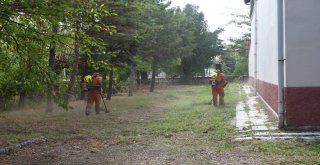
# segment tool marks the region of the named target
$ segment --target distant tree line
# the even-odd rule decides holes
[[[147,73],[151,73],[150,91],[153,92],[155,87],[155,76],[161,71],[166,72],[168,76],[181,76],[182,83],[189,84],[194,74],[203,74],[203,69],[212,66],[212,61],[216,56],[224,54],[224,46],[218,36],[224,29],[218,29],[213,32],[209,31],[203,13],[198,11],[198,7],[188,4],[183,9],[170,7],[170,2],[162,0],[79,0],[60,1],[50,0],[1,0],[0,5],[0,109],[8,109],[14,98],[18,98],[19,107],[23,108],[28,100],[34,101],[40,98],[47,103],[46,110],[51,113],[54,102],[67,109],[70,108],[68,104],[71,98],[76,97],[79,92],[79,84],[83,77],[96,71],[100,72],[104,78],[104,88],[107,93],[107,98],[111,99],[112,94],[124,86],[128,86],[130,96],[138,84],[139,85],[148,83]],[[69,74],[67,80],[62,73],[64,69]]]

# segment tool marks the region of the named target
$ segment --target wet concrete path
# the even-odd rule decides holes
[[[277,128],[277,122],[272,115],[270,111],[263,106],[259,106],[258,100],[259,98],[253,92],[248,85],[244,85],[242,93],[244,91],[247,97],[246,101],[242,101],[237,104],[236,111],[236,119],[235,123],[238,134],[235,140],[239,141],[248,140],[278,140],[282,139],[285,140],[294,139],[308,141],[320,141],[320,131],[287,131],[281,130]]]

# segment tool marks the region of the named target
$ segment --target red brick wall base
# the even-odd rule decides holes
[[[284,87],[284,94],[285,124],[287,128],[292,128],[313,129],[320,129],[320,87]],[[259,80],[257,82],[257,90],[259,94],[273,111],[277,114],[278,106],[278,92],[277,85],[272,84]],[[255,87],[255,82],[253,77],[249,77],[249,84],[253,87]]]
[[[311,128],[320,127],[320,87],[286,87],[284,93],[285,101],[286,119],[287,127],[309,127]]]
[[[271,110],[277,113],[278,109],[278,92],[277,94],[278,89],[277,85],[276,85],[259,80],[257,82],[257,90],[259,94],[262,98],[271,108]],[[249,83],[254,89],[255,87],[255,82],[253,77],[249,77]]]

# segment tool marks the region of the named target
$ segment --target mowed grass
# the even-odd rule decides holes
[[[114,143],[123,143],[128,144],[137,142],[150,143],[166,143],[178,146],[191,146],[196,149],[217,153],[240,154],[249,156],[261,160],[266,164],[320,164],[320,144],[317,142],[309,142],[285,140],[283,141],[250,141],[239,142],[234,140],[237,135],[233,123],[236,112],[235,109],[238,102],[247,98],[241,88],[243,84],[235,83],[230,83],[226,89],[225,103],[225,107],[213,107],[211,104],[211,92],[209,86],[172,86],[157,88],[155,92],[151,93],[145,90],[141,90],[132,97],[125,96],[114,96],[111,101],[107,101],[107,106],[111,113],[96,115],[93,113],[88,117],[84,115],[85,104],[82,100],[72,103],[74,109],[68,111],[58,108],[52,113],[44,113],[45,107],[30,108],[26,110],[19,111],[3,112],[0,115],[0,147],[4,147],[41,136],[47,136],[49,144],[54,145],[57,143],[71,141],[78,138],[88,137],[100,141],[114,141]],[[102,109],[105,107],[101,104]]]
[[[186,86],[183,88],[177,88],[169,91],[166,94],[168,98],[173,98],[166,104],[169,104],[167,113],[161,120],[154,120],[147,125],[147,127],[167,134],[175,134],[183,132],[187,132],[181,136],[188,135],[184,138],[180,138],[181,145],[185,143],[193,144],[200,148],[204,146],[210,147],[216,151],[229,150],[233,145],[232,140],[235,134],[234,127],[231,123],[231,121],[235,116],[235,107],[237,102],[240,98],[238,93],[239,85],[237,84],[232,84],[226,89],[225,106],[223,107],[213,107],[211,103],[211,90],[209,86]]]

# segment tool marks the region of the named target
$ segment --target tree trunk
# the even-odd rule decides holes
[[[113,91],[112,90],[113,86],[112,88],[113,84],[113,69],[112,67],[109,73],[109,80],[108,84],[107,97],[106,99],[109,100],[111,100],[112,93]]]
[[[136,77],[137,89],[139,89],[141,84],[140,73],[138,72],[136,72]]]
[[[25,105],[25,103],[27,99],[27,92],[26,91],[22,91],[21,93],[20,91],[19,104],[18,105],[19,109],[22,109]]]
[[[134,86],[135,88],[136,74],[136,70],[135,65],[133,62],[131,65],[131,69],[130,76],[129,85],[128,96],[133,96]]]
[[[81,60],[80,64],[81,68],[81,87],[82,89],[82,85],[84,82],[84,78],[86,75],[87,65],[86,67],[87,61],[86,57],[82,57],[84,56],[80,57],[80,62]],[[81,93],[80,100],[86,100],[86,92],[81,89]]]
[[[152,66],[152,76],[151,81],[150,92],[153,92],[155,87],[155,79],[157,71],[157,60],[154,56],[154,58]]]
[[[183,75],[181,79],[181,83],[183,84],[187,84],[188,85],[192,84],[193,74],[191,72],[189,66],[188,68],[189,64],[187,63],[186,62],[183,66]]]
[[[143,85],[147,85],[148,83],[148,76],[147,72],[143,72],[139,73],[141,74],[141,82]]]
[[[80,22],[77,22],[75,36],[75,42],[74,53],[73,62],[72,71],[70,75],[70,82],[69,80],[67,92],[65,96],[65,100],[68,101],[72,95],[73,94],[76,80],[76,77],[78,73],[78,69],[80,54],[80,38],[78,34],[80,30]]]
[[[55,41],[53,41],[50,43],[49,54],[49,61],[48,59],[49,67],[49,71],[52,73],[54,73],[55,67],[55,61],[56,49],[56,45]],[[47,101],[46,112],[52,112],[53,110],[53,102],[52,95],[54,92],[54,88],[55,84],[51,81],[52,82],[48,82],[47,86],[48,88],[47,97]],[[57,26],[53,26],[52,28],[52,32],[55,34],[59,33],[58,32],[58,30]]]
[[[183,75],[181,80],[183,81],[180,83],[187,85],[191,85],[193,82],[193,75],[191,73],[187,73]]]
[[[19,99],[18,107],[20,110],[24,108],[25,106],[25,105],[27,98],[27,91],[25,89],[21,89]],[[27,70],[26,71],[27,73],[24,78],[27,79],[31,78],[30,77],[30,72],[32,68],[32,63],[31,58],[28,58],[27,68],[26,68]],[[26,85],[25,82],[26,81],[21,82],[24,84],[22,86]]]

